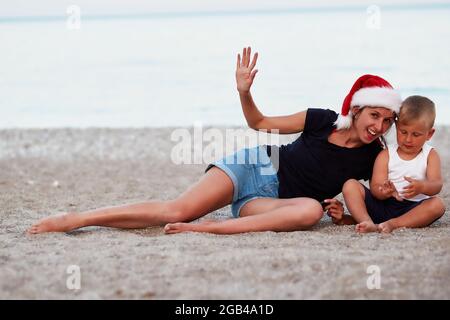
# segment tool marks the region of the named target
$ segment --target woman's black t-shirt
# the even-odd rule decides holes
[[[293,142],[287,145],[277,146],[267,146],[267,151],[274,165],[278,170],[277,174],[279,182],[279,198],[308,197],[313,198],[319,201],[334,197],[342,191],[343,184],[349,179],[368,180],[371,176],[375,158],[383,148],[378,140],[358,148],[346,148],[328,142],[328,138],[335,128],[333,124],[337,118],[337,113],[331,110],[310,108],[307,112],[304,129],[301,135]],[[279,166],[275,160],[277,152],[279,156]]]

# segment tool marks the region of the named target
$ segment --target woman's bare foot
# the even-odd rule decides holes
[[[198,223],[169,223],[165,225],[164,230],[166,234],[172,234],[190,231],[195,232],[209,232],[204,227],[208,225],[210,225],[217,222],[216,220],[204,220]]]
[[[170,223],[166,224],[164,228],[164,232],[167,234],[172,234],[190,231],[194,231],[192,227],[193,224],[189,223],[185,223],[179,222],[181,223]]]
[[[30,234],[34,234],[50,232],[65,232],[70,231],[77,228],[78,220],[79,222],[79,217],[77,213],[70,212],[72,213],[66,213],[48,217],[40,220],[31,226],[27,231]]]
[[[363,233],[376,232],[378,231],[378,228],[376,224],[375,224],[371,221],[364,221],[356,225],[355,231],[359,233]]]
[[[391,233],[395,228],[391,222],[390,221],[386,221],[384,222],[379,224],[378,227],[378,231],[382,233]]]

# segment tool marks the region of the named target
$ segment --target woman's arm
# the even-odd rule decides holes
[[[252,98],[250,91],[246,94],[240,93],[240,99],[244,115],[250,128],[257,130],[268,130],[266,131],[282,134],[292,134],[302,132],[304,128],[307,111],[302,111],[291,115],[281,116],[265,116],[259,111]]]
[[[256,74],[258,70],[254,68],[256,64],[258,53],[255,53],[251,62],[251,48],[249,47],[243,49],[242,61],[239,53],[237,57],[236,78],[237,87],[244,115],[250,128],[257,130],[266,130],[270,132],[277,130],[276,133],[287,134],[297,133],[303,131],[306,117],[306,111],[299,112],[291,115],[270,117],[264,116],[258,109],[250,93],[250,89]]]

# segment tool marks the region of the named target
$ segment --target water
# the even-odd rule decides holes
[[[65,18],[0,19],[0,128],[23,127],[92,127],[189,126],[198,121],[206,125],[246,125],[234,81],[236,54],[248,44],[261,55],[257,65],[259,70],[252,91],[255,101],[265,115],[281,115],[296,112],[309,107],[323,107],[339,111],[344,97],[357,77],[365,73],[379,74],[389,80],[405,97],[412,94],[428,95],[437,105],[437,124],[450,124],[450,5],[426,6],[382,7],[379,29],[367,27],[366,7],[331,8],[325,9],[231,12],[221,14],[216,12],[82,17],[80,30],[67,29]]]

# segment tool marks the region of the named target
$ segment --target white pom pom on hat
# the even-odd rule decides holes
[[[389,82],[379,76],[367,74],[357,79],[343,103],[341,112],[334,124],[338,130],[343,129],[350,128],[352,123],[352,116],[351,107],[358,106],[361,108],[368,106],[377,107],[385,107],[397,113],[399,112],[402,101],[400,94],[395,90]]]

